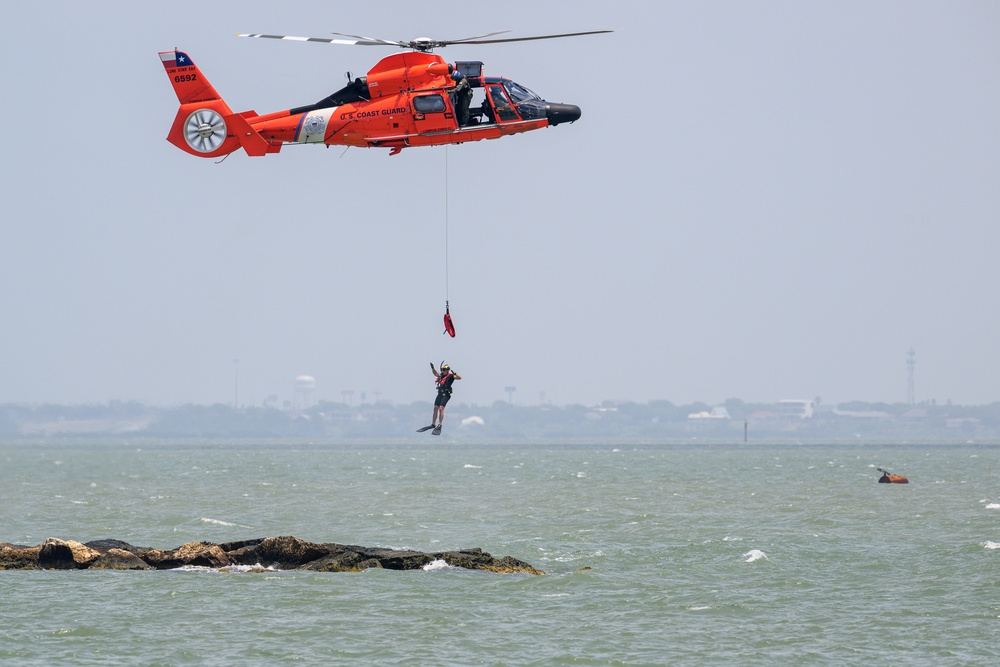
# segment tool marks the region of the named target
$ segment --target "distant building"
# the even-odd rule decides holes
[[[688,419],[717,419],[730,420],[731,418],[727,409],[723,406],[718,406],[709,411],[703,411],[695,413],[691,413],[688,415]]]
[[[956,429],[961,429],[967,431],[973,430],[979,427],[981,421],[977,418],[968,417],[964,418],[952,418],[946,419],[946,424],[947,428]]]
[[[813,417],[815,412],[815,404],[813,400],[797,399],[785,399],[779,401],[779,416],[787,418],[793,418],[808,419]]]
[[[891,420],[893,416],[889,413],[884,411],[866,410],[862,411],[856,410],[845,410],[835,409],[832,414],[837,418],[860,419]]]

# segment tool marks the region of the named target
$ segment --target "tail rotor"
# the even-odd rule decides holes
[[[189,147],[201,154],[211,153],[220,148],[227,135],[227,128],[224,118],[213,109],[203,108],[195,111],[189,115],[184,125],[184,137]]]

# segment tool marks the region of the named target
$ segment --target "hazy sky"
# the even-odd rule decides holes
[[[292,9],[259,0],[191,4],[51,1],[2,3],[2,190],[0,402],[98,403],[131,399],[157,405],[234,402],[258,405],[271,395],[290,401],[295,376],[314,375],[319,399],[409,402],[434,397],[428,362],[446,359],[465,377],[455,389],[458,402],[492,404],[514,385],[516,403],[595,403],[604,399],[717,403],[731,397],[766,402],[792,398],[902,402],[907,399],[906,351],[916,349],[916,399],[978,404],[1000,400],[1000,37],[1000,3],[989,1],[774,2],[449,3],[313,3]],[[487,74],[508,76],[550,100],[580,105],[581,121],[496,141],[402,151],[292,146],[262,159],[236,153],[220,165],[182,152],[165,141],[178,104],[156,52],[177,47],[190,55],[234,110],[276,111],[317,101],[343,85],[345,70],[361,76],[391,49],[238,39],[239,31],[322,36],[334,31],[403,40],[425,35],[448,40],[507,29],[517,36],[611,28],[614,34],[520,44],[452,47],[438,51],[449,60],[484,60]],[[449,232],[448,295],[459,336],[444,337],[446,209]]]

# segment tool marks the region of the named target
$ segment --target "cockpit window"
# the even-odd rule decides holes
[[[504,87],[500,85],[494,84],[489,86],[489,94],[496,112],[497,120],[504,121],[519,120],[518,116],[504,92]]]
[[[540,96],[539,96],[530,90],[512,81],[505,81],[504,85],[510,97],[515,104],[530,100],[541,100]]]

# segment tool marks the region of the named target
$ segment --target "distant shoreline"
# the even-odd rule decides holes
[[[1000,403],[978,406],[921,404],[847,403],[829,407],[812,401],[784,401],[774,404],[752,404],[732,399],[714,407],[703,403],[676,405],[666,401],[639,403],[606,401],[596,406],[519,405],[501,401],[489,406],[450,404],[441,437],[415,433],[417,428],[427,423],[432,404],[423,401],[404,405],[377,403],[357,405],[323,402],[301,409],[190,405],[162,409],[137,403],[112,402],[104,405],[0,405],[0,442],[98,441],[133,442],[222,442],[403,444],[488,443],[653,444],[851,444],[888,443],[911,444],[990,444],[1000,442]]]

